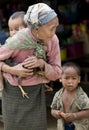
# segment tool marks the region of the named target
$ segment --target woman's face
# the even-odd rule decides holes
[[[59,23],[58,20],[57,16],[55,19],[54,19],[48,23],[40,27],[38,27],[36,31],[37,31],[37,37],[39,40],[46,41],[50,40],[52,38],[56,31],[56,29]]]

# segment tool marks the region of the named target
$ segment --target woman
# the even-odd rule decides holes
[[[3,62],[0,63],[0,68],[3,73],[4,81],[4,88],[2,96],[2,106],[4,125],[4,130],[45,130],[47,129],[46,118],[46,112],[45,95],[44,91],[45,83],[48,83],[57,79],[60,78],[61,72],[61,66],[60,53],[59,42],[57,37],[55,34],[56,28],[58,25],[58,20],[57,15],[54,10],[53,10],[47,5],[43,3],[39,3],[29,7],[26,14],[24,19],[26,24],[27,24],[28,28],[24,29],[23,29],[18,32],[11,38],[7,39],[6,44],[0,48],[0,61],[3,61],[9,58],[13,59],[12,60],[12,65],[18,64],[18,65],[10,67]],[[21,85],[26,93],[25,93],[22,98],[21,91],[23,92]]]

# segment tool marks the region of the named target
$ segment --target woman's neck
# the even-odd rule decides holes
[[[38,40],[36,31],[34,30],[31,31],[31,32],[34,38]]]

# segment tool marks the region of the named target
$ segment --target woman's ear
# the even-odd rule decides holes
[[[35,29],[36,34],[39,34],[40,27],[38,26],[36,26]]]
[[[39,29],[38,25],[37,27],[36,25],[35,30],[38,31]]]

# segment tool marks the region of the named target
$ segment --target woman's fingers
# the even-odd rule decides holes
[[[31,57],[27,58],[23,63],[23,66],[26,68],[30,68],[28,69],[33,68],[39,67],[38,66],[37,61],[39,60],[35,57]]]
[[[12,67],[12,72],[14,69],[14,74],[22,77],[26,77],[32,75],[33,75],[33,69],[28,69],[23,67],[22,64],[17,64],[19,65],[16,65]]]

